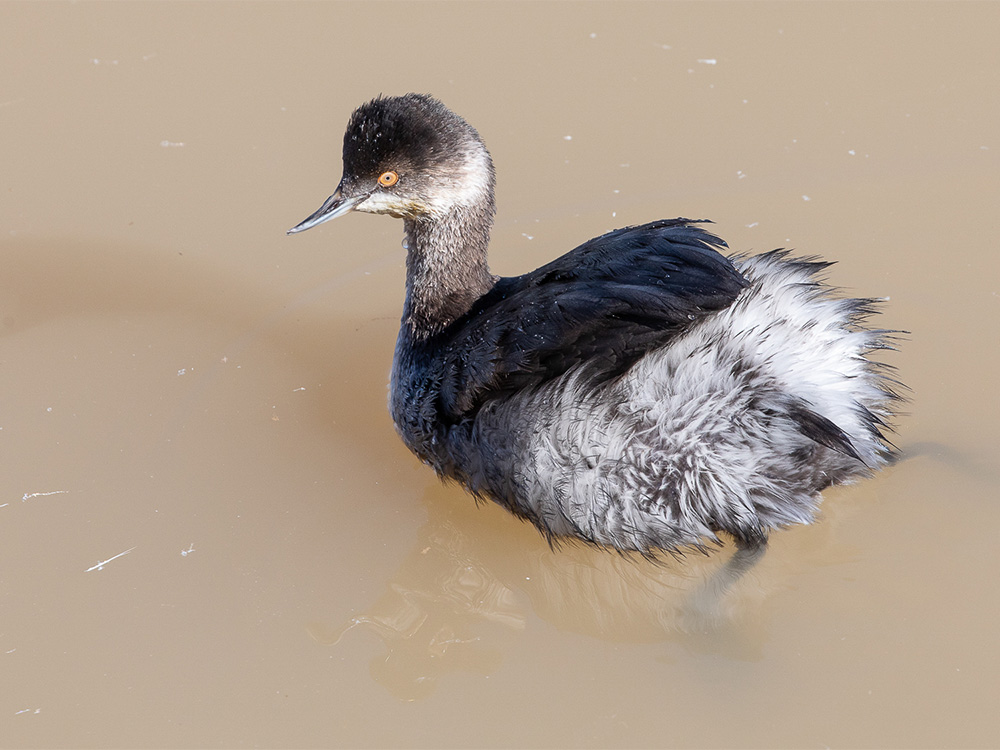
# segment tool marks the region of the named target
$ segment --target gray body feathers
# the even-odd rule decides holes
[[[887,346],[886,334],[863,327],[873,302],[841,297],[817,277],[826,264],[796,259],[781,251],[735,260],[747,283],[729,306],[700,319],[611,378],[596,378],[584,362],[550,380],[490,399],[466,420],[414,430],[413,416],[438,398],[436,393],[404,386],[413,379],[399,369],[413,364],[397,351],[391,401],[393,415],[408,446],[445,476],[456,478],[476,494],[493,499],[553,537],[574,537],[602,545],[646,553],[702,544],[724,530],[749,547],[765,542],[769,529],[812,520],[822,488],[865,475],[885,462],[889,452],[880,430],[891,416],[894,395],[890,382],[865,354]]]
[[[315,213],[289,231],[299,232],[352,210],[403,218],[407,239],[407,288],[390,389],[390,409],[403,442],[442,476],[456,479],[478,496],[490,498],[533,523],[550,538],[567,537],[646,554],[704,544],[720,531],[733,535],[743,551],[760,549],[772,528],[811,520],[823,487],[859,477],[884,463],[891,451],[883,435],[897,398],[884,369],[866,358],[870,351],[886,347],[889,334],[865,327],[875,302],[842,297],[818,277],[826,265],[777,251],[754,257],[724,257],[725,243],[687,219],[663,220],[610,232],[523,276],[499,279],[488,272],[487,251],[494,212],[493,162],[475,129],[431,96],[378,97],[354,111],[343,141],[344,174],[337,189]]]

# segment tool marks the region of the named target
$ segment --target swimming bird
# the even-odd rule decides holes
[[[773,529],[812,521],[823,488],[870,474],[893,455],[885,434],[899,395],[885,368],[867,357],[874,350],[892,347],[892,332],[868,327],[878,301],[845,297],[823,280],[827,263],[777,250],[754,256],[724,254],[728,247],[699,221],[669,219],[613,230],[522,276],[503,278],[491,274],[486,253],[495,212],[493,162],[477,130],[431,95],[376,97],[353,112],[343,140],[343,179],[318,210],[288,232],[297,233],[354,210],[402,218],[406,235],[406,294],[390,380],[390,412],[404,444],[443,477],[456,480],[478,498],[489,498],[534,525],[552,541],[567,538],[652,556],[720,543],[720,532],[732,536],[739,552],[759,554]]]

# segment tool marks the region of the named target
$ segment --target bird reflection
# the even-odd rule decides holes
[[[443,523],[425,525],[421,531],[419,544],[406,558],[384,593],[366,612],[355,616],[339,628],[331,630],[320,624],[309,625],[309,633],[320,643],[339,643],[347,632],[363,624],[380,636],[389,650],[387,655],[373,659],[371,667],[373,677],[399,698],[413,700],[429,695],[441,675],[460,670],[489,674],[498,668],[502,660],[500,648],[490,645],[504,630],[519,631],[524,629],[527,616],[517,594],[467,552],[461,529],[446,519]]]
[[[690,555],[680,562],[669,558],[658,562],[572,543],[553,550],[531,528],[512,519],[492,505],[478,507],[454,488],[432,487],[425,500],[430,517],[419,531],[417,542],[376,602],[338,627],[320,623],[309,624],[309,633],[318,643],[341,644],[355,628],[364,627],[379,635],[388,652],[371,660],[372,677],[403,701],[427,697],[444,675],[461,671],[488,675],[500,668],[505,648],[539,617],[560,629],[614,642],[642,643],[675,642],[689,650],[719,652],[740,660],[756,660],[764,640],[763,629],[751,620],[758,609],[747,601],[764,595],[755,573],[737,580],[739,559],[725,562],[725,555]]]

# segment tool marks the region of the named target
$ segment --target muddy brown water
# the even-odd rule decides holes
[[[967,747],[1000,745],[998,617],[998,328],[1000,4],[0,4],[0,684],[0,745],[24,747],[247,747],[362,746]],[[497,162],[499,212],[491,256],[494,272],[521,273],[608,229],[667,216],[710,217],[735,251],[786,246],[839,261],[830,277],[857,294],[888,297],[884,325],[912,332],[890,361],[914,392],[896,439],[909,458],[869,481],[827,492],[818,523],[774,534],[768,554],[708,619],[691,613],[690,596],[730,552],[657,566],[571,545],[553,551],[530,527],[439,482],[400,445],[385,410],[386,382],[404,285],[400,223],[381,217],[349,216],[293,238],[283,232],[316,208],[338,182],[341,132],[352,109],[376,93],[433,92],[478,127]]]

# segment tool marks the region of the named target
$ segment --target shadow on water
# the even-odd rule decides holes
[[[384,385],[370,386],[386,382],[398,315],[395,311],[386,319],[340,319],[323,305],[345,287],[378,268],[400,261],[396,252],[385,252],[340,274],[333,271],[302,292],[276,291],[276,285],[254,284],[204,260],[186,258],[182,252],[73,238],[54,238],[48,241],[35,239],[0,243],[4,272],[0,277],[0,338],[18,335],[37,327],[102,317],[132,319],[156,315],[195,328],[216,340],[219,353],[232,358],[253,347],[293,360],[301,371],[316,372],[333,385],[321,395],[316,421],[330,423],[352,421],[352,435],[382,428],[359,416],[365,409],[384,408]],[[206,372],[178,411],[177,418],[211,396],[215,379],[225,369],[216,364],[213,372]],[[359,356],[366,345],[377,346],[381,357]],[[150,346],[185,345],[185,341],[150,340]],[[377,343],[365,329],[378,329]]]
[[[428,520],[416,531],[417,538],[376,601],[343,623],[319,622],[309,625],[308,632],[320,644],[343,644],[357,627],[377,633],[386,650],[371,660],[371,676],[396,697],[409,701],[429,695],[444,678],[456,672],[491,674],[500,669],[509,643],[542,621],[564,632],[612,642],[663,644],[662,659],[671,660],[671,647],[744,661],[760,660],[768,636],[763,601],[774,589],[768,556],[748,572],[739,565],[758,561],[734,558],[731,544],[707,556],[697,553],[658,562],[570,543],[552,549],[536,531],[491,504],[479,506],[460,489],[431,482],[423,500]],[[91,315],[136,316],[161,313],[190,318],[193,324],[216,332],[219,346],[230,352],[261,343],[266,351],[287,353],[300,369],[315,371],[328,383],[309,418],[351,443],[375,446],[376,455],[358,455],[358,471],[377,471],[401,451],[385,420],[373,421],[374,412],[384,416],[384,387],[396,321],[341,321],[311,303],[334,293],[363,270],[335,276],[306,291],[283,297],[271,288],[252,288],[211,268],[176,255],[69,241],[62,243],[19,244],[2,248],[6,273],[0,281],[0,324],[5,337],[59,320]],[[211,372],[175,406],[165,431],[214,393]],[[358,356],[363,348],[385,348],[379,356]],[[358,330],[368,324],[374,336]]]
[[[688,650],[725,654],[730,658],[753,662],[760,658],[766,630],[758,621],[760,600],[765,594],[755,574],[728,578],[733,545],[707,555],[694,552],[682,558],[654,562],[637,555],[624,555],[571,542],[552,549],[532,527],[514,520],[492,505],[478,505],[455,488],[433,489],[423,498],[430,518],[419,530],[417,540],[375,603],[342,624],[312,623],[307,629],[319,644],[342,645],[359,626],[379,635],[387,651],[371,660],[372,677],[401,700],[414,700],[428,696],[443,677],[456,672],[491,674],[501,667],[503,645],[525,629],[538,626],[538,617],[559,629],[599,639],[625,643],[671,643]]]

